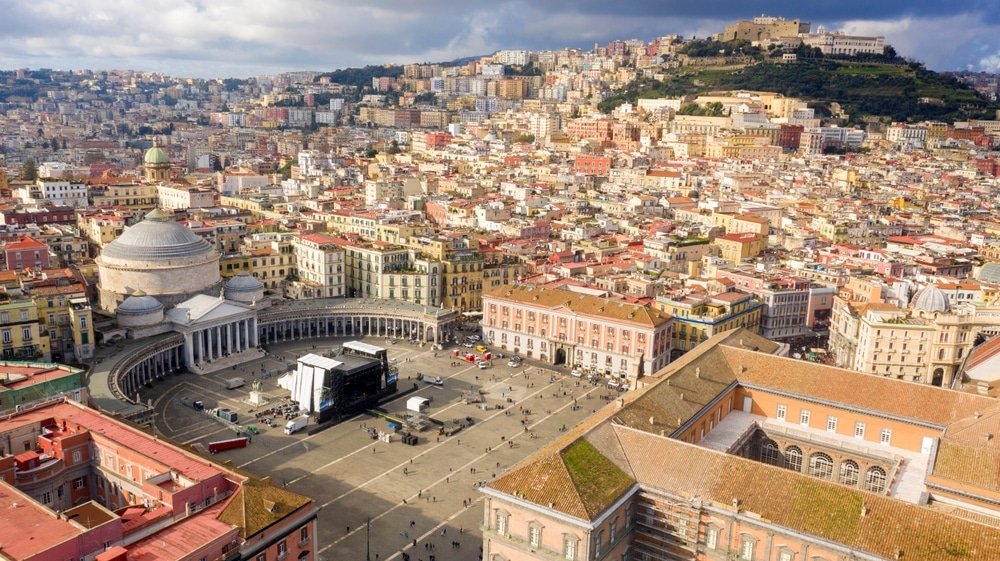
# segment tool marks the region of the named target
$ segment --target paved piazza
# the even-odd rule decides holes
[[[274,372],[285,371],[301,354],[326,351],[347,339],[307,340],[271,345],[268,356],[232,369],[201,376],[189,373],[166,378],[141,395],[155,404],[157,431],[187,445],[234,437],[234,431],[192,407],[192,401],[203,400],[206,409],[218,406],[238,411],[240,424],[254,424],[262,429],[247,448],[220,452],[215,459],[269,478],[313,499],[322,507],[318,524],[321,557],[326,560],[365,559],[366,546],[365,519],[371,517],[370,560],[399,559],[402,550],[413,560],[475,560],[480,558],[482,502],[476,487],[543,446],[560,433],[607,403],[617,393],[570,376],[568,370],[552,371],[529,362],[517,369],[507,366],[507,359],[494,359],[492,369],[483,369],[461,360],[456,367],[448,349],[438,351],[401,341],[387,346],[385,339],[371,337],[360,340],[388,348],[390,361],[400,369],[400,391],[418,382],[420,390],[394,399],[382,407],[391,414],[403,415],[407,396],[432,397],[429,417],[444,422],[472,417],[476,424],[450,437],[439,436],[436,425],[421,433],[418,446],[403,445],[397,434],[391,444],[371,439],[363,426],[388,431],[386,421],[362,414],[310,436],[305,430],[290,436],[283,434],[284,419],[277,419],[275,429],[253,421],[253,408],[245,403],[252,379],[262,379],[264,392],[272,399],[271,406],[289,393],[277,387]],[[464,389],[483,392],[487,406],[461,403]],[[415,381],[417,373],[445,378],[441,387]],[[244,387],[229,391],[224,380],[240,376],[248,381]]]

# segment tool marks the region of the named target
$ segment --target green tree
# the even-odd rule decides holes
[[[37,166],[33,158],[28,158],[22,165],[20,174],[20,178],[24,180],[35,181],[38,177],[38,173]]]

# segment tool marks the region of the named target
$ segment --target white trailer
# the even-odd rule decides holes
[[[290,435],[304,428],[308,425],[309,417],[308,415],[302,415],[286,422],[284,432],[286,435]]]

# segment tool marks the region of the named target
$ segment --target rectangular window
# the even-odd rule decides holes
[[[714,527],[709,527],[706,531],[706,537],[705,544],[708,549],[716,549],[718,542],[719,529]]]
[[[806,409],[802,409],[800,413],[800,425],[805,426],[809,426],[810,421],[811,417],[811,411]]]
[[[564,549],[563,547],[564,558],[569,561],[575,560],[576,539],[567,536],[564,540]]]
[[[306,543],[309,539],[309,531],[307,526],[300,528],[300,543]]]
[[[880,444],[885,445],[890,445],[891,441],[892,432],[890,428],[882,428],[880,435]]]
[[[865,435],[865,431],[866,427],[865,423],[860,421],[855,423],[855,427],[854,434],[855,438],[863,439]]]
[[[265,553],[261,553],[257,555],[256,560],[257,561],[266,561],[266,551]]]
[[[496,529],[497,533],[502,535],[506,535],[507,531],[507,516],[501,513],[497,513],[496,518]]]
[[[836,433],[837,429],[838,419],[834,416],[828,416],[827,423],[827,431]]]
[[[782,420],[782,421],[786,420],[787,412],[787,407],[782,404],[778,404],[777,409],[776,416],[778,420]]]
[[[3,330],[2,332],[3,342],[5,343],[9,343],[12,341],[11,332],[10,330]]]
[[[283,540],[278,543],[277,553],[278,559],[282,559],[287,556],[288,551],[286,542],[287,541]]]
[[[529,544],[533,547],[538,547],[540,544],[540,540],[541,528],[536,525],[532,525],[529,529]]]
[[[749,538],[744,538],[741,542],[740,549],[740,559],[744,561],[753,561],[754,555],[755,543],[753,539]]]

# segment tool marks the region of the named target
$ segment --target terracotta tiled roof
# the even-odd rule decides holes
[[[697,498],[728,510],[736,499],[740,508],[778,526],[824,538],[884,558],[895,558],[898,549],[906,560],[938,561],[946,551],[955,559],[1000,559],[1000,529],[956,517],[942,512],[671,439],[670,435],[731,384],[753,385],[767,391],[781,391],[906,418],[913,421],[951,427],[943,440],[936,475],[988,489],[997,489],[1000,463],[995,449],[965,442],[1000,422],[1000,408],[991,407],[992,399],[768,355],[780,346],[745,330],[735,330],[713,337],[649,379],[646,385],[616,400],[496,480],[491,489],[585,520],[593,520],[631,488],[630,481],[691,499]],[[605,462],[615,463],[621,470],[603,490],[592,488],[594,480],[575,479],[565,463],[567,451],[594,448],[587,455],[599,471],[608,472]]]
[[[240,528],[240,534],[244,539],[252,536],[310,503],[308,498],[259,479],[251,478],[242,484],[218,517],[220,521]]]
[[[721,346],[719,350],[723,355],[731,370],[741,383],[859,408],[886,413],[943,427],[951,423],[968,417],[977,411],[985,411],[997,402],[992,398],[920,384],[865,374],[804,361],[800,361]]]
[[[539,287],[516,285],[518,286],[503,286],[486,292],[483,296],[522,303],[548,309],[566,308],[582,315],[587,315],[635,323],[653,327],[661,325],[671,320],[673,316],[649,307],[618,302],[600,297],[560,290],[547,290]]]
[[[1000,555],[1000,529],[946,515],[924,507],[825,481],[806,475],[622,426],[615,426],[619,440],[640,483],[691,499],[699,498],[729,510],[736,499],[740,510],[758,514],[762,520],[796,531],[810,534],[889,559],[895,558],[897,550],[901,551],[902,559],[936,561],[943,559],[998,559]],[[943,556],[944,551],[961,552],[965,555]]]

